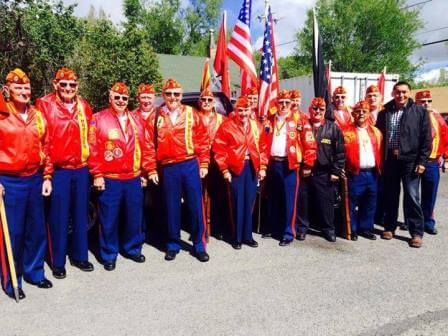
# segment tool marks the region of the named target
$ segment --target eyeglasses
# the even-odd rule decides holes
[[[205,102],[209,103],[213,102],[214,99],[212,98],[207,98],[203,97],[199,99],[202,101],[200,102]]]
[[[432,103],[432,100],[421,100],[419,101],[423,104],[428,103]]]
[[[164,91],[164,95],[168,97],[173,97],[173,96],[177,98],[179,98],[181,94],[180,92],[173,92],[169,91],[171,92],[166,91],[165,93]]]
[[[378,97],[378,94],[368,94],[367,97],[370,98]]]
[[[347,97],[344,95],[337,95],[336,94],[335,99],[344,99]]]
[[[116,102],[117,101],[121,100],[126,102],[126,100],[127,102],[129,98],[126,96],[114,95],[113,98]]]
[[[290,105],[291,103],[291,101],[282,100],[277,102],[279,103],[277,104],[282,105]]]
[[[60,82],[58,83],[60,87],[65,88],[68,86],[71,88],[76,88],[78,85],[78,83],[70,82],[71,83],[64,82]]]
[[[241,108],[239,108],[238,107],[237,112],[242,113],[246,112],[250,109]]]
[[[313,107],[312,109],[315,111],[325,111],[326,109],[325,108]]]

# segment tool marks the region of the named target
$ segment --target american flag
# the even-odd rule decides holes
[[[264,118],[268,115],[270,108],[275,106],[275,100],[276,100],[279,88],[279,84],[277,70],[277,64],[274,35],[273,29],[274,25],[270,6],[268,6],[267,11],[264,36],[263,42],[261,63],[260,66],[260,82],[261,82],[259,94],[259,118]]]
[[[227,48],[227,54],[235,63],[239,65],[241,72],[241,80],[242,78],[241,89],[243,93],[248,87],[256,85],[257,81],[257,76],[253,60],[251,39],[250,32],[251,6],[251,0],[243,0],[243,4],[229,42]]]

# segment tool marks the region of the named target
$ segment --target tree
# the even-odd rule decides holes
[[[222,4],[223,0],[191,0],[191,5],[186,9],[185,20],[185,40],[183,44],[183,54],[191,55],[204,56],[208,56],[209,32],[210,29],[216,29],[220,16]]]
[[[355,0],[318,0],[315,7],[321,36],[323,41],[324,60],[332,62],[333,71],[362,72],[380,72],[386,65],[389,73],[399,73],[405,78],[410,78],[417,68],[409,62],[409,57],[419,45],[415,37],[415,33],[422,25],[418,9],[405,9],[405,0],[379,0],[375,1]],[[312,31],[313,17],[311,9],[307,14],[307,20],[304,28],[297,33],[298,48],[296,50],[296,56],[306,61],[311,73],[312,37]]]
[[[310,73],[311,69],[305,66],[306,62],[303,58],[296,55],[291,56],[283,57],[278,59],[278,70],[280,79],[285,79],[300,76],[306,75]]]
[[[180,15],[180,0],[160,0],[157,4],[144,9],[141,13],[141,18],[142,28],[146,34],[146,40],[153,48],[156,53],[171,54],[180,54],[182,50],[182,44],[184,33],[184,29],[182,17]]]
[[[162,81],[158,71],[159,67],[157,56],[152,48],[146,41],[142,30],[138,28],[134,17],[129,17],[124,31],[119,31],[110,20],[99,19],[86,25],[84,37],[77,46],[75,52],[68,64],[75,69],[80,78],[80,93],[85,96],[96,110],[107,107],[110,87],[117,81],[124,82],[128,85],[131,91],[131,97],[135,96],[137,85],[143,82],[158,84]],[[131,11],[127,14],[133,16],[135,13]],[[133,102],[131,99],[131,107]]]
[[[0,59],[0,73],[3,79],[9,71],[16,67],[20,67],[29,75],[32,82],[33,96],[38,97],[52,90],[51,81],[57,69],[66,64],[67,59],[73,52],[76,44],[82,36],[82,26],[79,20],[73,16],[74,5],[66,6],[61,1],[55,3],[45,0],[30,0],[26,1],[16,0],[10,1],[0,0],[0,42],[0,48],[3,55]]]

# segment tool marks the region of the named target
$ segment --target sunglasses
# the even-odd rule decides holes
[[[214,99],[212,98],[200,98],[201,102],[205,102],[209,103],[213,102]]]
[[[420,100],[420,101],[422,104],[427,103],[432,103],[432,100]]]
[[[335,99],[344,99],[347,97],[344,95],[337,95],[336,94]]]
[[[278,104],[281,105],[290,105],[291,103],[291,101],[287,101],[283,100],[282,101],[278,101]]]
[[[63,88],[69,87],[72,88],[76,88],[78,85],[78,83],[72,83],[74,82],[69,83],[65,82],[59,82],[59,86]]]
[[[325,108],[313,107],[313,110],[316,111],[325,111],[326,109]]]
[[[129,98],[126,96],[114,95],[113,98],[116,102],[117,101],[121,100],[126,102],[126,100],[127,102]]]
[[[250,109],[238,108],[237,111],[237,112],[241,113],[246,112]]]
[[[166,91],[165,93],[164,91],[164,95],[168,97],[173,97],[173,96],[177,98],[178,98],[182,95],[181,94],[180,92],[173,92],[169,91],[171,92]]]

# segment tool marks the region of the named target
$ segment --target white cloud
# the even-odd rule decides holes
[[[101,7],[109,17],[114,23],[118,24],[124,20],[122,4],[122,0],[92,0],[88,1],[68,0],[62,0],[66,5],[77,4],[74,14],[81,17],[87,16],[90,6],[94,6],[97,12]]]

